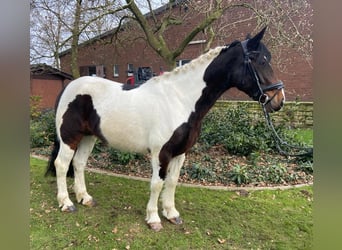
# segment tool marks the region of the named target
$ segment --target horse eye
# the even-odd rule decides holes
[[[260,63],[263,67],[266,63],[269,63],[266,56],[265,57],[264,55],[263,60],[262,59]]]

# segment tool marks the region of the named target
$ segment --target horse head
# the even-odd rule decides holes
[[[266,27],[252,38],[248,38],[240,43],[244,57],[243,67],[241,79],[243,80],[237,82],[236,87],[250,96],[253,100],[257,100],[265,107],[268,112],[271,112],[280,110],[284,103],[285,97],[283,89],[284,87],[283,83],[275,78],[273,70],[270,63],[271,61],[271,54],[265,45],[261,41],[264,35]]]
[[[265,108],[267,112],[271,112],[280,110],[284,103],[285,99],[285,95],[283,90],[284,86],[282,82],[276,79],[271,65],[271,54],[265,45],[261,41],[264,35],[266,27],[253,37],[247,36],[246,40],[242,41],[236,41],[229,45],[221,51],[220,55],[208,66],[203,79],[209,84],[219,85],[224,86],[225,90],[230,88],[235,87],[242,91],[255,100],[262,104]]]

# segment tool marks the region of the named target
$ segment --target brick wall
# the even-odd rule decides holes
[[[33,78],[35,79],[31,79],[30,88],[30,95],[33,96],[39,96],[41,97],[40,106],[41,109],[50,109],[54,108],[56,100],[57,97],[65,85],[69,80],[64,81],[60,79],[41,79]]]

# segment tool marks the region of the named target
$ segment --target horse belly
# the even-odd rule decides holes
[[[147,153],[149,149],[149,145],[148,136],[142,128],[136,127],[119,122],[116,123],[116,124],[109,127],[103,126],[101,128],[102,132],[108,143],[112,147],[119,150],[128,152]]]
[[[138,138],[138,137],[131,138],[127,134],[123,136],[122,135],[118,135],[117,139],[111,138],[108,142],[110,146],[121,151],[129,152],[144,153],[142,154],[148,153],[149,149],[148,144],[147,146],[147,141],[142,140],[142,138]]]

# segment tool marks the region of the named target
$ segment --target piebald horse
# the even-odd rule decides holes
[[[175,191],[181,168],[185,159],[185,153],[195,144],[200,132],[202,119],[220,96],[230,88],[235,87],[263,105],[268,112],[277,111],[282,107],[285,99],[282,82],[275,79],[270,63],[271,55],[265,45],[261,43],[266,27],[260,33],[241,42],[235,41],[229,45],[215,48],[187,64],[163,75],[152,78],[137,88],[125,90],[122,84],[101,78],[87,76],[78,78],[67,85],[57,101],[55,122],[57,135],[47,172],[57,175],[57,200],[61,210],[71,212],[77,209],[69,197],[66,180],[67,173],[74,176],[74,188],[77,202],[87,206],[92,206],[96,204],[92,196],[88,194],[85,183],[84,172],[87,161],[97,138],[119,150],[143,153],[150,153],[153,172],[150,185],[150,196],[146,211],[146,221],[152,230],[159,231],[162,227],[161,220],[158,214],[158,198],[164,186],[161,198],[162,202],[162,215],[175,224],[182,223],[179,212],[175,207]]]

